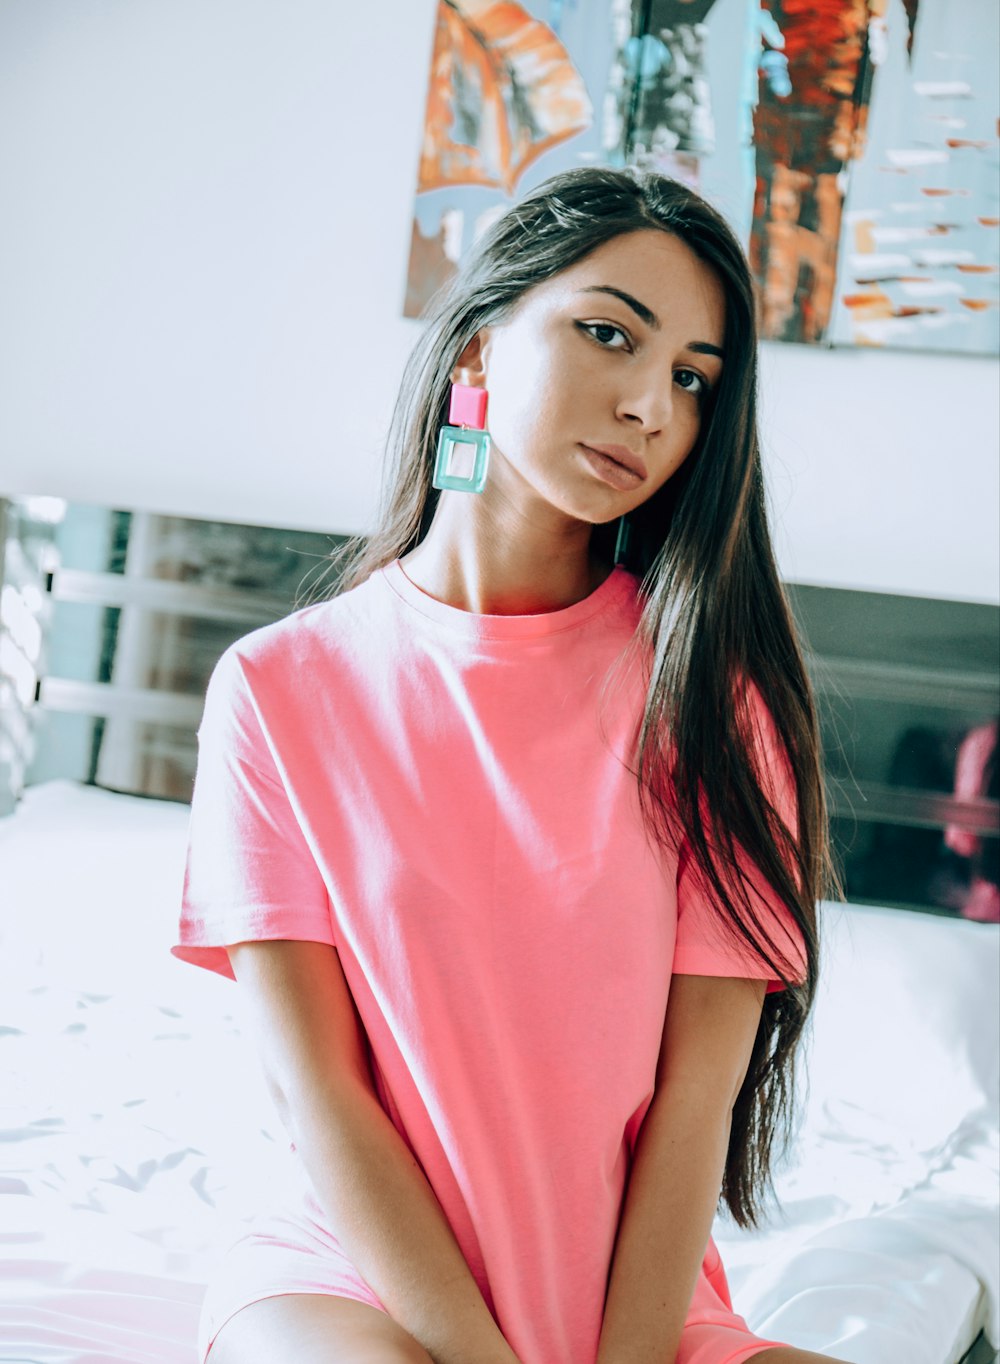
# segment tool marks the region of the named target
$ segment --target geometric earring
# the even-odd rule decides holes
[[[454,383],[452,387],[449,410],[449,424],[442,427],[439,435],[432,484],[434,488],[481,493],[485,486],[491,440],[485,429],[487,394],[485,389]]]
[[[629,543],[631,532],[631,524],[624,515],[619,520],[613,562],[617,566],[623,564],[628,557]]]

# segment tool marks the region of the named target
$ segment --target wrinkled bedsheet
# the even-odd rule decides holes
[[[297,1181],[285,1135],[268,1097],[241,1018],[238,986],[178,962],[168,954],[176,925],[188,811],[184,805],[127,797],[59,780],[29,789],[15,814],[0,823],[0,1360],[38,1364],[194,1364],[198,1310],[214,1258],[261,1204]],[[715,1230],[737,1307],[761,1333],[866,1364],[955,1364],[982,1328],[998,1339],[998,1147],[995,1097],[975,1077],[992,1059],[988,1039],[964,1070],[947,1055],[930,1057],[960,1079],[947,1095],[912,1056],[913,1112],[878,1108],[887,1086],[874,1077],[870,1102],[856,1072],[872,1058],[827,1007],[836,1046],[817,1045],[797,1141],[777,1180],[782,1209],[759,1234],[746,1235],[719,1217]],[[997,938],[987,930],[968,950],[984,982],[997,967]],[[861,912],[868,947],[892,927]],[[924,1007],[937,1031],[920,1046],[926,1057],[948,1028]],[[905,988],[894,1010],[904,1046],[913,1029],[898,1016],[907,1005]],[[988,1030],[995,1001],[972,1000]],[[870,983],[860,981],[868,1009],[878,1006]],[[845,1049],[854,1087],[843,1083]],[[964,932],[986,926],[946,925]]]

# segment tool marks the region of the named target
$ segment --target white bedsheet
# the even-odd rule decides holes
[[[237,986],[171,959],[188,813],[185,806],[115,795],[61,781],[29,789],[15,814],[0,822],[0,1072],[3,1154],[0,1176],[0,1359],[42,1364],[193,1363],[198,1309],[215,1254],[240,1230],[258,1200],[294,1178],[285,1138],[242,1030]],[[777,1183],[784,1215],[751,1237],[718,1220],[715,1230],[738,1308],[763,1333],[862,1364],[955,1364],[983,1326],[996,1344],[1000,1295],[996,1065],[998,933],[994,928],[882,911],[832,908],[826,914],[830,949],[811,1053],[811,1085],[801,1135]]]

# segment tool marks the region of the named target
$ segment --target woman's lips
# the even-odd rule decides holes
[[[612,446],[593,447],[580,443],[580,448],[584,453],[591,468],[600,478],[611,486],[623,491],[633,490],[646,480],[648,476],[644,465],[638,457],[622,447]]]

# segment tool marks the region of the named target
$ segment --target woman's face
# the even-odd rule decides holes
[[[697,440],[707,397],[721,376],[725,325],[725,294],[716,274],[678,238],[651,228],[612,238],[575,265],[525,293],[508,320],[485,327],[460,360],[470,381],[485,384],[489,394],[487,424],[501,469],[491,471],[491,478],[513,476],[541,499],[573,518],[599,525],[627,513],[654,495],[683,463]]]

